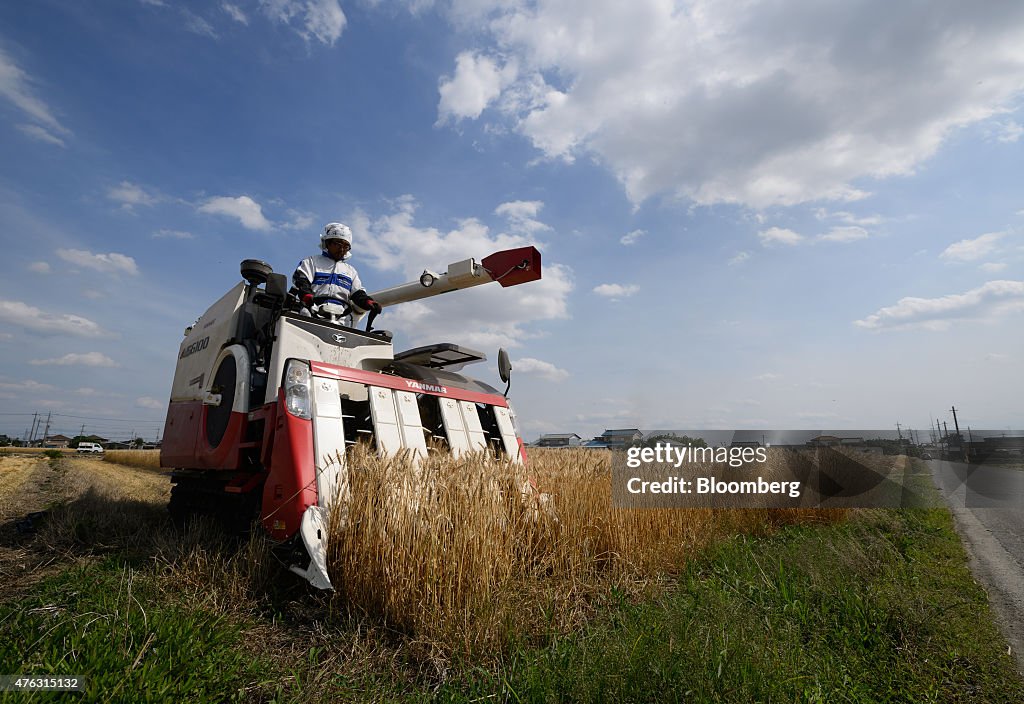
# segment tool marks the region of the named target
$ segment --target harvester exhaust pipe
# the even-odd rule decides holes
[[[541,279],[541,254],[536,248],[530,246],[492,253],[478,263],[472,258],[450,264],[447,271],[441,275],[425,269],[418,280],[372,293],[371,297],[383,307],[414,301],[495,281],[504,288]]]

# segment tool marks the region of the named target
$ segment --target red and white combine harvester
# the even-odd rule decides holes
[[[288,290],[288,278],[259,260],[244,260],[240,268],[243,279],[186,330],[174,376],[161,453],[161,466],[172,469],[171,515],[181,523],[194,514],[209,515],[245,527],[258,517],[270,537],[296,549],[298,563],[290,567],[317,588],[331,588],[325,564],[328,513],[334,500],[345,501],[349,493],[345,450],[360,441],[370,442],[378,454],[389,455],[405,450],[425,456],[428,436],[453,453],[483,450],[524,462],[523,446],[506,395],[486,384],[458,373],[463,365],[487,359],[484,354],[447,342],[394,353],[389,331],[372,330],[373,313],[363,331],[337,323],[349,311],[330,302],[308,311]],[[444,275],[424,271],[419,280],[370,294],[384,308],[494,281],[506,287],[541,279],[541,256],[533,246],[492,253],[479,262],[469,259],[451,264]],[[499,376],[508,383],[510,366],[504,350],[499,350]]]

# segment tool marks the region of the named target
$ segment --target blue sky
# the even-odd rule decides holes
[[[355,229],[354,263],[370,291],[395,285],[464,258],[533,242],[544,254],[544,280],[517,288],[488,287],[387,310],[380,323],[396,332],[396,348],[449,340],[487,351],[490,362],[466,370],[496,385],[496,347],[509,346],[514,366],[512,397],[527,440],[546,432],[575,432],[587,438],[609,427],[924,428],[954,405],[974,428],[1024,427],[1021,372],[1024,350],[1024,6],[1017,2],[900,4],[883,3],[504,0],[274,0],[197,3],[124,0],[116,3],[10,2],[0,7],[0,219],[5,254],[0,289],[0,433],[22,436],[36,413],[51,414],[51,432],[155,437],[160,431],[182,330],[238,280],[238,261],[255,256],[286,273],[315,249],[323,223],[341,219]]]

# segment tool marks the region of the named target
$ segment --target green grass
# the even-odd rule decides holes
[[[584,629],[567,635],[556,631],[510,643],[501,654],[437,663],[423,645],[374,621],[345,614],[332,599],[286,582],[289,574],[249,574],[255,558],[178,539],[181,548],[152,550],[112,528],[96,527],[109,546],[106,553],[77,556],[76,565],[48,578],[17,597],[0,593],[0,673],[86,676],[88,690],[81,701],[197,701],[324,702],[342,701],[669,702],[1024,702],[1024,684],[992,622],[984,592],[973,581],[947,511],[940,509],[858,511],[846,523],[784,528],[769,538],[737,537],[710,550],[676,577],[650,586],[645,600],[634,601],[614,587],[595,604],[596,615]],[[160,541],[171,540],[147,516],[121,507]],[[7,693],[0,701],[34,701],[29,695]],[[55,695],[35,694],[37,702]]]
[[[868,511],[847,524],[818,528],[790,528],[769,539],[736,538],[693,565],[663,599],[615,608],[584,634],[553,640],[544,648],[518,648],[497,672],[475,672],[471,680],[447,684],[439,699],[466,702],[498,691],[506,701],[871,702],[1024,702],[1024,684],[991,620],[984,592],[973,581],[945,510]]]
[[[73,568],[44,582],[30,598],[0,606],[0,672],[37,675],[82,675],[86,683],[86,701],[133,702],[193,701],[235,701],[243,699],[245,686],[259,682],[259,661],[246,652],[237,627],[216,614],[188,608],[173,601],[159,598],[150,577],[109,559],[101,564]],[[32,699],[28,694],[7,695],[21,701]],[[38,700],[55,695],[37,694]]]

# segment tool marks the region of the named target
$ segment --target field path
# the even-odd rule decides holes
[[[44,549],[33,540],[32,522],[25,522],[29,514],[46,510],[57,503],[72,501],[92,489],[109,497],[142,501],[166,507],[170,491],[170,480],[159,471],[113,464],[96,457],[65,456],[56,461],[39,454],[11,455],[0,456],[0,583],[8,588],[27,585],[67,564],[71,557]]]
[[[928,462],[937,485],[950,507],[970,558],[972,572],[986,590],[1000,626],[1016,656],[1019,669],[1024,673],[1024,509],[1024,471],[1002,467],[972,466],[956,462],[933,460]]]

